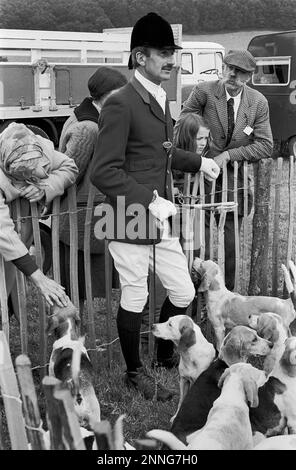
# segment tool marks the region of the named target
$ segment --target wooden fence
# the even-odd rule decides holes
[[[73,399],[70,390],[60,381],[53,377],[45,376],[42,381],[42,385],[45,397],[46,407],[46,416],[48,432],[44,430],[37,399],[36,391],[33,380],[30,360],[27,355],[19,355],[16,359],[14,369],[7,341],[4,332],[0,330],[0,381],[1,395],[3,399],[10,442],[11,450],[86,450],[83,433],[74,409]],[[92,428],[97,450],[125,450],[122,429],[122,422],[123,416],[120,416],[115,424],[113,432],[109,421],[92,421]],[[1,433],[2,428],[0,415],[0,450],[5,449]]]
[[[245,215],[240,235],[238,231],[237,210],[237,164],[234,164],[234,204],[227,203],[227,173],[223,170],[222,204],[215,207],[213,195],[210,204],[210,257],[217,260],[222,269],[224,265],[224,224],[226,212],[233,211],[236,223],[236,290],[242,293],[282,295],[282,280],[280,264],[295,259],[295,243],[293,239],[295,220],[295,177],[294,156],[287,159],[265,160],[253,165],[244,164],[244,207]],[[2,327],[0,334],[0,387],[5,409],[12,449],[28,449],[28,438],[32,448],[44,449],[44,433],[40,431],[41,422],[31,372],[31,364],[28,358],[30,327],[28,323],[27,302],[30,290],[22,273],[17,272],[17,292],[20,309],[19,326],[21,355],[17,358],[16,367],[21,393],[19,390],[9,351],[10,329],[4,271],[4,260],[0,254],[0,300]],[[39,364],[33,366],[40,368],[50,421],[58,439],[51,442],[52,448],[84,449],[78,425],[73,416],[73,404],[69,392],[64,390],[53,378],[45,377],[48,358],[46,328],[47,307],[42,296],[38,294],[39,329],[40,345]],[[196,176],[186,175],[183,193],[183,203],[179,208],[183,214],[182,220],[185,236],[183,247],[190,269],[193,259],[193,248],[199,246],[201,258],[205,257],[205,210],[209,210],[209,205],[205,203],[204,179],[202,175]],[[92,291],[90,253],[90,230],[94,204],[94,188],[90,186],[85,223],[84,246],[84,259],[86,294],[87,330],[87,343],[95,368],[98,360],[97,330],[95,326],[95,315]],[[76,203],[76,186],[68,189],[70,232],[71,299],[79,308],[78,280],[77,233],[77,214],[80,209]],[[107,360],[110,366],[113,356],[113,345],[117,334],[112,326],[114,304],[114,292],[112,288],[112,261],[105,241],[106,326]],[[59,226],[60,198],[56,198],[52,205],[51,224],[53,260],[52,267],[52,277],[60,283]],[[37,265],[42,266],[42,251],[37,206],[35,202],[30,206]],[[19,202],[15,201],[10,208],[19,231],[22,221]],[[248,194],[247,183],[249,175],[254,192],[254,206],[249,216],[247,204]],[[154,295],[153,276],[151,276],[150,291],[150,325],[154,317]],[[215,227],[214,210],[221,213],[219,226]],[[153,337],[149,335],[149,354],[153,354]],[[212,193],[216,189],[213,182]]]
[[[215,227],[213,210],[210,217],[210,257],[217,260],[223,269],[224,263],[224,236],[223,225],[227,211],[233,211],[236,223],[236,268],[235,290],[244,293],[281,295],[282,281],[280,274],[280,263],[295,258],[295,242],[293,245],[293,234],[295,222],[295,206],[294,201],[295,179],[294,156],[289,159],[263,160],[253,165],[244,164],[244,206],[245,216],[240,234],[238,233],[237,208],[234,204],[227,204],[227,172],[223,172],[222,204],[219,208],[221,214],[219,226]],[[204,210],[209,208],[205,205],[204,183],[203,176],[193,178],[193,189],[190,183],[191,175],[186,175],[182,210],[185,214],[183,221],[186,226],[186,240],[183,246],[190,268],[193,258],[193,249],[196,236],[200,237],[200,256],[204,258],[205,248]],[[90,251],[90,229],[92,216],[94,209],[94,188],[90,186],[85,224],[84,245],[84,259],[86,292],[87,332],[87,346],[92,351],[91,356],[95,364],[98,358],[97,349],[94,307],[92,293]],[[77,271],[78,264],[77,247],[77,214],[80,209],[76,204],[76,189],[75,185],[68,189],[70,229],[70,245],[71,297],[74,304],[79,308],[78,280]],[[28,291],[23,273],[17,272],[17,289],[20,308],[20,325],[21,353],[28,354],[28,338],[27,301]],[[106,344],[112,343],[116,334],[112,333],[112,307],[114,303],[112,288],[112,261],[108,251],[108,242],[105,241],[105,258],[106,308],[108,313],[106,320]],[[60,197],[53,201],[51,223],[53,259],[52,277],[60,283],[59,229]],[[48,355],[47,346],[46,325],[47,307],[42,296],[38,293],[38,305],[40,332],[40,366],[45,374]],[[9,323],[3,259],[0,255],[0,300],[2,320],[2,328],[9,344]],[[40,234],[37,205],[33,202],[31,209],[37,264],[42,265]],[[247,182],[249,176],[255,193],[254,204],[251,214],[247,216],[248,211],[247,202],[248,193]],[[14,201],[12,208],[17,228],[20,228],[22,220],[19,203]],[[237,202],[237,164],[234,163],[234,201]],[[106,349],[109,365],[112,358],[112,345]],[[154,301],[150,305],[150,323],[153,322],[153,313]],[[194,225],[195,217],[199,217],[198,231]],[[153,338],[150,338],[149,349],[151,355]],[[199,190],[199,199],[195,196]],[[153,291],[151,295],[153,301]]]

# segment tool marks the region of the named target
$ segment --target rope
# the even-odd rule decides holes
[[[86,350],[87,352],[92,351],[99,352],[104,351],[103,347],[111,345],[119,340],[119,337],[117,337],[108,343],[104,343],[99,345],[95,348],[90,348]],[[31,368],[31,370],[40,369],[44,368],[50,365],[47,363],[43,365],[38,365]],[[151,332],[151,330],[147,330],[147,331],[140,332],[140,335],[146,334]],[[8,396],[10,398],[15,398],[17,397],[12,397]],[[7,395],[2,394],[2,396],[6,396]],[[21,400],[20,401],[22,404]]]
[[[184,199],[193,199],[198,200],[202,197],[209,197],[227,192],[228,193],[234,193],[239,191],[243,191],[245,189],[250,189],[255,190],[255,184],[251,184],[246,188],[245,186],[239,187],[238,186],[237,190],[227,188],[199,195],[194,196],[189,194],[185,195],[181,192],[174,197],[177,198],[181,206],[184,202]],[[69,215],[76,214],[80,212],[91,211],[95,208],[92,207],[85,207],[85,208],[73,210],[69,210],[57,213],[55,212],[46,213],[44,217],[49,218],[50,216],[54,216]],[[296,189],[296,182],[290,184],[289,180],[283,181],[270,184],[270,187],[275,187],[273,188],[284,186],[282,185],[287,185],[289,188]],[[29,215],[27,216],[21,216],[13,219],[14,222],[21,221],[27,219],[40,219],[40,215],[35,216]],[[269,203],[263,203],[262,205],[269,206]],[[175,205],[178,207],[178,204]]]
[[[12,396],[4,393],[3,392],[0,396],[4,398],[6,398],[11,399],[16,401],[20,404],[22,405],[22,401],[18,395],[18,397],[16,396]]]
[[[25,426],[28,430],[35,431],[39,432],[43,434],[45,433],[45,431],[42,427],[42,421],[41,421],[39,426],[38,427],[34,427],[29,425],[25,423]]]

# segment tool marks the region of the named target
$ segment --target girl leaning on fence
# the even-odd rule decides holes
[[[36,264],[34,258],[29,254],[28,250],[33,240],[32,221],[30,217],[30,203],[37,202],[39,214],[45,214],[47,206],[55,197],[63,194],[65,189],[75,182],[78,171],[76,165],[72,159],[61,153],[54,150],[52,142],[34,133],[23,124],[11,123],[0,135],[0,253],[4,258],[6,286],[8,296],[15,287],[16,279],[16,267],[32,280],[49,304],[56,303],[60,306],[67,305],[67,299],[64,288],[51,279],[46,277]],[[19,198],[22,220],[20,238],[16,231],[10,210],[9,203]]]
[[[174,128],[174,144],[179,148],[193,152],[202,157],[205,156],[208,148],[208,141],[210,132],[203,118],[195,113],[188,113],[180,118]],[[184,173],[179,170],[173,170],[174,182],[174,189],[175,197],[184,192]]]

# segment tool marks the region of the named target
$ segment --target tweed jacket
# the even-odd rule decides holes
[[[173,124],[167,100],[165,114],[153,96],[133,77],[130,82],[108,98],[102,109],[99,122],[99,133],[92,166],[91,177],[91,182],[107,196],[113,209],[114,235],[110,234],[107,238],[125,242],[141,244],[150,244],[154,241],[160,241],[159,234],[151,236],[149,229],[153,222],[149,216],[148,207],[153,198],[153,190],[157,190],[160,196],[172,201],[172,168],[193,172],[199,171],[202,159],[194,153],[171,147],[173,152],[167,152],[162,143],[173,140]],[[132,238],[129,234],[127,229],[129,224],[134,223],[138,220],[139,235]],[[125,218],[120,227],[117,218]]]
[[[0,252],[6,261],[15,260],[29,253],[25,243],[28,239],[32,229],[30,218],[23,221],[21,229],[21,239],[15,229],[14,224],[10,214],[10,210],[7,204],[20,197],[20,189],[14,186],[4,173],[0,168]],[[65,188],[74,183],[77,175],[77,168],[73,160],[62,154],[54,150],[52,145],[52,151],[49,153],[51,157],[51,170],[48,178],[43,180],[45,193],[45,204],[49,204],[55,197],[63,194]],[[22,212],[22,205],[26,211],[28,206],[27,201],[21,198],[21,215],[28,215]],[[50,148],[52,142],[42,142]],[[40,139],[47,140],[40,137]]]
[[[228,200],[233,201],[233,162],[237,161],[239,165],[238,178],[238,187],[241,187],[243,183],[243,168],[241,163],[244,161],[255,162],[263,158],[267,158],[271,156],[273,148],[273,141],[269,118],[269,112],[268,103],[265,97],[259,92],[245,85],[243,89],[239,108],[232,137],[228,145],[226,147],[227,129],[228,126],[226,93],[224,85],[221,81],[212,81],[210,82],[202,82],[195,86],[190,95],[184,104],[181,115],[192,112],[202,115],[210,129],[211,136],[211,140],[209,144],[209,151],[207,156],[213,158],[224,151],[228,150],[230,157],[230,161],[227,166],[228,180]],[[239,207],[238,208],[239,214],[243,215],[243,191],[239,191],[238,196]],[[222,188],[222,177],[221,173],[216,182],[216,191]],[[244,131],[247,126],[253,129],[249,136]],[[206,189],[210,189],[209,185],[206,185]],[[215,200],[220,201],[219,196]]]
[[[98,134],[99,111],[93,106],[91,98],[85,98],[81,104],[75,110],[72,116],[69,117],[65,123],[61,135],[59,145],[59,150],[73,159],[78,167],[79,173],[76,183],[77,187],[76,198],[79,211],[77,220],[78,228],[78,250],[84,250],[84,233],[85,219],[90,182],[90,164],[93,157],[94,150]],[[65,214],[60,216],[60,240],[70,246],[70,235],[69,216]],[[104,243],[95,238],[93,228],[97,218],[93,216],[91,224],[90,253],[104,253]],[[68,211],[68,198],[66,194],[62,199],[60,209],[62,213]],[[98,190],[96,191],[94,204],[96,205],[105,200],[105,196]]]

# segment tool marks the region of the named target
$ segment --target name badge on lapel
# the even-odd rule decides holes
[[[247,125],[243,131],[245,134],[249,136],[253,131],[254,129],[248,125]]]

